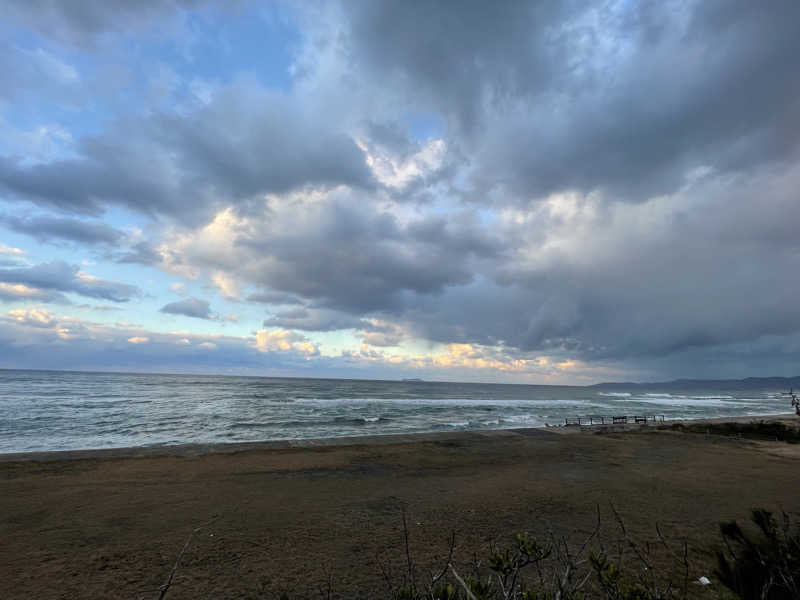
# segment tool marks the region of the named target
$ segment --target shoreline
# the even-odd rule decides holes
[[[458,533],[454,565],[467,570],[471,557],[524,531],[541,536],[552,530],[581,539],[596,526],[598,509],[611,536],[617,510],[634,538],[657,543],[654,520],[670,540],[687,541],[694,565],[693,580],[712,571],[720,521],[746,518],[753,508],[798,510],[800,444],[758,439],[675,430],[667,425],[568,426],[509,430],[485,430],[313,440],[51,452],[0,456],[0,530],[5,552],[0,565],[0,598],[130,600],[160,588],[181,556],[169,598],[270,598],[301,584],[313,590],[325,585],[332,573],[338,597],[362,600],[385,597],[382,563],[396,573],[405,573],[403,515],[408,515],[410,552],[421,569],[442,563],[450,533]],[[714,419],[718,421],[780,420],[796,428],[800,423],[795,414]],[[185,547],[189,535],[205,524],[210,524]]]
[[[32,451],[0,453],[0,463],[33,461],[42,462],[120,458],[154,457],[163,456],[194,457],[207,455],[226,454],[263,450],[280,450],[325,447],[378,446],[424,442],[442,442],[519,435],[560,435],[598,431],[631,432],[662,427],[666,425],[685,422],[698,423],[744,423],[766,419],[779,420],[800,418],[793,413],[702,418],[694,419],[666,419],[662,422],[643,424],[546,425],[537,427],[443,431],[377,434],[315,438],[305,438],[240,442],[224,442],[168,444],[59,450]]]

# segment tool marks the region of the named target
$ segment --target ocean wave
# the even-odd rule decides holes
[[[228,428],[235,429],[267,428],[271,429],[280,428],[306,428],[347,425],[362,426],[368,423],[386,422],[392,420],[388,418],[379,416],[358,416],[354,417],[350,416],[331,416],[331,418],[300,420],[252,421],[242,421],[231,423]]]
[[[740,403],[716,398],[702,398],[682,396],[671,396],[667,397],[657,396],[651,396],[647,397],[639,397],[634,400],[643,404],[671,406],[681,407],[688,406],[701,406],[705,407],[712,406],[737,405]]]
[[[540,418],[539,415],[529,414],[522,414],[518,415],[509,415],[503,416],[502,421],[510,423],[527,423],[538,422]]]
[[[461,431],[543,426],[546,422],[557,423],[577,416],[663,413],[666,418],[700,418],[784,413],[790,411],[789,402],[770,389],[648,386],[627,389],[523,386],[501,386],[462,384],[411,385],[388,382],[364,382],[329,380],[253,380],[248,378],[109,375],[105,376],[35,372],[22,378],[0,370],[0,408],[0,452],[136,445],[157,443],[243,441],[344,436],[427,431]]]

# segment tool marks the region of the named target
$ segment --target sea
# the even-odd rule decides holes
[[[790,400],[781,394],[789,387],[773,380],[671,382],[663,384],[604,384],[588,387],[408,381],[386,381],[190,375],[99,373],[21,370],[0,370],[0,453],[172,445],[198,443],[225,443],[377,435],[540,427],[564,424],[566,418],[590,416],[662,416],[665,420],[777,414],[791,412]]]

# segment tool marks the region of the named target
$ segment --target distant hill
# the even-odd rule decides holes
[[[791,388],[800,389],[800,376],[792,377],[753,377],[742,379],[721,379],[717,380],[707,379],[681,379],[663,382],[645,383],[623,382],[609,382],[592,385],[587,387],[602,389],[637,388],[656,388],[674,390],[707,388],[712,389],[774,389],[787,390]]]

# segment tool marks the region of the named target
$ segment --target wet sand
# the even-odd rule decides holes
[[[448,532],[457,531],[456,560],[467,560],[473,551],[484,553],[490,542],[507,539],[518,531],[542,532],[549,528],[578,535],[593,528],[596,505],[600,505],[604,528],[613,528],[609,505],[612,501],[636,535],[653,536],[656,520],[669,537],[688,538],[698,565],[711,564],[709,549],[718,542],[716,524],[723,519],[745,519],[753,506],[800,510],[800,445],[629,426],[618,428],[566,428],[439,434],[246,445],[198,446],[2,456],[0,460],[0,598],[156,598],[191,530],[212,521],[191,539],[167,598],[267,598],[284,589],[317,594],[315,585],[331,573],[341,597],[371,597],[384,588],[379,562],[398,565],[403,562],[401,507],[406,506],[413,557],[420,566],[446,554]]]

